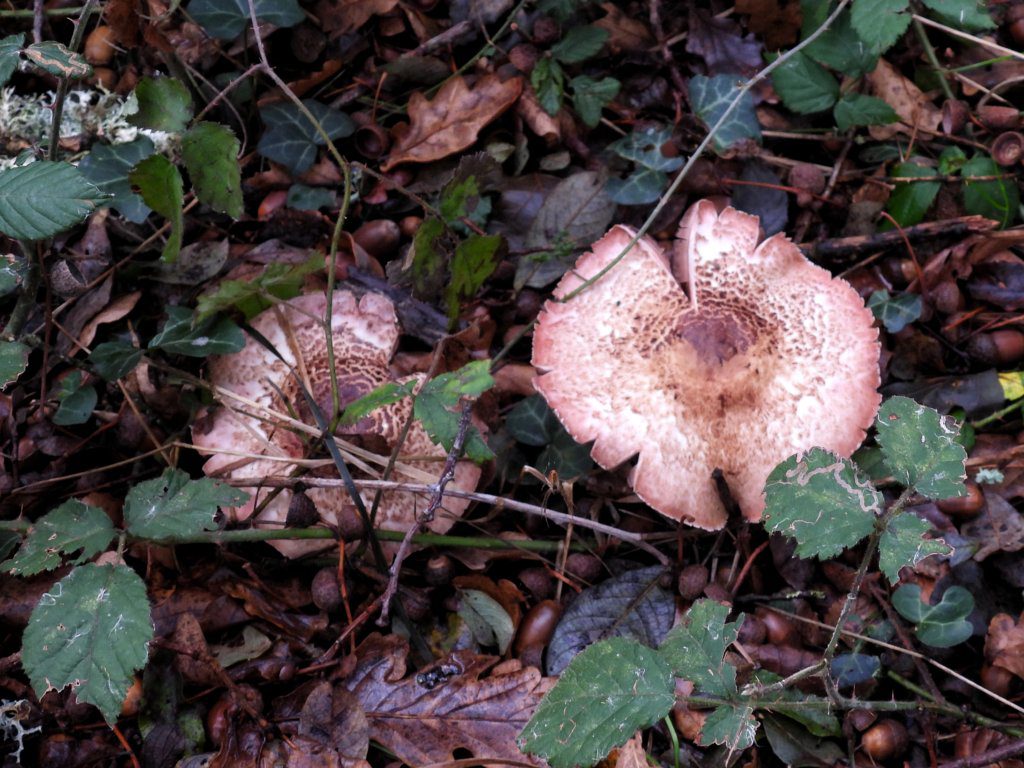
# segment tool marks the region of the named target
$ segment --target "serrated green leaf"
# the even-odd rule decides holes
[[[884,101],[875,97],[859,94],[847,93],[836,103],[833,112],[837,127],[841,131],[846,131],[856,126],[867,126],[887,124],[898,121],[899,117],[892,108]]]
[[[564,73],[558,62],[553,59],[545,57],[538,60],[531,74],[531,83],[541,107],[550,115],[555,116],[561,108],[564,91]]]
[[[125,342],[105,342],[94,347],[89,357],[90,362],[101,377],[108,381],[115,381],[128,375],[138,364],[142,357],[142,351]]]
[[[967,161],[967,157],[964,151],[960,147],[954,146],[950,146],[945,148],[940,155],[938,167],[939,173],[945,175],[953,175],[959,173]]]
[[[237,157],[240,145],[232,131],[220,124],[209,122],[200,122],[188,130],[182,139],[182,160],[199,200],[217,211],[237,219],[242,215],[243,207],[240,166]]]
[[[145,665],[153,630],[145,584],[135,572],[125,566],[99,565],[84,565],[75,568],[43,595],[32,613],[22,640],[22,664],[38,697],[48,690],[73,686],[78,701],[96,705],[109,725],[116,721],[134,672]]]
[[[840,736],[842,731],[838,718],[824,707],[820,709],[806,706],[811,703],[827,704],[826,698],[791,688],[785,688],[765,694],[758,694],[758,708],[780,714],[804,726],[809,733],[817,737],[833,737]],[[753,679],[759,687],[766,688],[783,680],[780,676],[762,669],[753,672]]]
[[[333,209],[338,207],[338,201],[337,194],[331,190],[323,187],[312,187],[299,183],[291,185],[288,190],[286,200],[286,206],[296,210],[318,210],[325,208]]]
[[[170,221],[171,230],[161,256],[164,261],[174,261],[180,251],[184,225],[182,209],[184,196],[182,179],[177,167],[162,155],[154,154],[138,163],[129,174],[129,181],[138,191],[147,205]]]
[[[454,325],[458,317],[462,301],[473,298],[498,266],[497,252],[502,242],[501,235],[472,235],[457,245],[451,264],[451,278],[445,289],[445,299],[450,323]]]
[[[323,255],[312,254],[306,262],[298,264],[272,263],[256,279],[222,281],[216,291],[199,297],[196,312],[196,321],[201,322],[218,312],[240,311],[248,320],[273,305],[272,299],[286,300],[299,295],[304,278],[324,268]]]
[[[974,607],[974,599],[970,592],[959,586],[952,586],[943,593],[941,601],[936,605],[928,605],[921,600],[921,587],[915,584],[901,585],[892,595],[892,605],[904,618],[915,624],[915,633],[923,643],[940,648],[955,646],[969,639],[972,634],[972,626],[967,620]]]
[[[107,204],[114,208],[127,220],[137,224],[144,222],[151,210],[144,202],[141,196],[134,192],[128,179],[131,169],[142,160],[152,155],[155,150],[153,143],[148,137],[141,135],[131,142],[117,145],[96,144],[88,154],[83,158],[78,167],[85,179],[96,186],[99,190],[111,196]]]
[[[624,159],[631,160],[639,166],[655,171],[671,172],[683,167],[684,159],[677,156],[667,156],[662,151],[662,147],[670,143],[672,130],[669,126],[650,125],[642,128],[635,129],[625,136],[611,143],[608,148]]]
[[[30,350],[23,342],[0,341],[0,388],[5,387],[16,380],[26,370]]]
[[[136,86],[135,93],[138,103],[138,111],[129,117],[129,121],[134,125],[154,130],[179,133],[184,130],[193,114],[191,95],[185,85],[172,77],[143,77]]]
[[[972,31],[990,30],[996,27],[987,10],[986,3],[975,0],[922,0],[924,6],[938,14],[943,21],[957,28]]]
[[[658,721],[670,711],[674,703],[674,684],[669,666],[653,651],[626,638],[612,638],[591,645],[574,658],[542,701],[519,737],[520,749],[544,757],[553,768],[571,768],[594,765],[614,748],[629,739],[637,729]]]
[[[724,659],[725,651],[737,638],[742,621],[726,622],[730,607],[705,598],[694,602],[681,623],[671,630],[657,651],[671,667],[674,675],[693,683],[698,691],[714,696],[728,697],[736,692],[736,669]]]
[[[23,50],[22,55],[35,66],[59,78],[78,79],[89,77],[93,74],[93,68],[81,54],[73,52],[61,43],[54,41],[43,41],[29,46]]]
[[[75,371],[60,382],[57,394],[60,404],[51,422],[60,426],[67,426],[85,423],[91,417],[99,396],[94,387],[82,383],[83,378],[80,371]]]
[[[906,293],[892,298],[887,289],[882,289],[872,293],[867,302],[867,306],[890,333],[897,333],[911,323],[920,318],[923,306],[920,294]]]
[[[880,54],[891,48],[907,29],[911,21],[910,14],[906,13],[909,6],[909,0],[854,0],[851,12],[851,22],[854,29],[862,40]]]
[[[963,192],[964,206],[967,214],[980,215],[999,222],[1001,227],[1007,227],[1016,220],[1019,214],[1020,198],[1016,176],[1010,173],[1008,178],[998,178],[1005,173],[991,158],[983,154],[979,154],[965,163],[960,171],[964,179]],[[980,180],[976,177],[997,177]]]
[[[168,468],[160,478],[136,484],[127,494],[124,506],[124,519],[129,533],[134,536],[154,540],[173,540],[177,537],[188,537],[216,527],[215,515],[219,506],[235,507],[248,499],[248,493],[216,482],[209,478],[193,480],[184,471]]]
[[[887,204],[887,211],[899,225],[905,227],[920,223],[937,195],[941,185],[938,181],[931,180],[916,182],[898,182]],[[894,167],[893,177],[935,177],[935,170],[906,161]],[[886,222],[883,229],[891,226]]]
[[[912,567],[922,560],[934,554],[949,555],[952,550],[940,540],[928,539],[923,538],[931,529],[930,524],[910,512],[901,512],[890,519],[887,526],[880,539],[879,548],[879,566],[892,585],[898,582],[900,569],[906,566]]]
[[[514,439],[523,444],[540,447],[548,444],[557,432],[560,423],[554,413],[541,395],[532,395],[518,402],[508,413],[505,420],[505,426]]]
[[[221,317],[217,318],[213,317],[195,324],[192,310],[178,306],[169,306],[167,310],[167,319],[160,331],[149,343],[149,348],[159,348],[169,353],[201,358],[216,354],[230,354],[241,351],[245,344],[245,336],[241,329],[228,318]]]
[[[440,241],[445,232],[445,227],[440,219],[431,217],[424,220],[413,237],[412,248],[412,263],[411,272],[414,292],[417,296],[424,297],[433,295],[438,286],[443,285],[446,275],[446,262],[440,246]]]
[[[400,384],[396,382],[388,382],[378,387],[367,394],[351,402],[344,408],[339,424],[346,425],[354,424],[377,409],[399,401],[412,395],[416,382],[411,380]]]
[[[797,52],[791,56],[771,73],[775,90],[788,108],[801,114],[808,114],[825,110],[835,104],[839,95],[839,83],[826,69],[802,52]]]
[[[429,381],[422,387],[414,402],[414,415],[421,423],[433,442],[450,451],[457,435],[460,414],[457,410],[461,399],[477,397],[495,384],[489,371],[490,360],[472,361],[456,371],[440,375]],[[493,455],[477,429],[471,425],[465,443],[465,455],[478,463],[491,459]]]
[[[709,78],[698,74],[691,78],[689,86],[689,95],[692,108],[701,121],[710,129],[719,121],[736,98],[744,80],[738,75],[721,74]],[[751,139],[760,144],[761,134],[754,107],[753,97],[748,91],[740,98],[739,103],[730,116],[713,137],[716,151],[722,152],[741,140]]]
[[[609,33],[606,29],[592,25],[586,25],[571,28],[563,38],[551,48],[551,53],[554,58],[565,64],[579,63],[597,55],[609,37]]]
[[[438,210],[443,220],[450,225],[455,224],[461,219],[469,215],[468,207],[474,199],[479,198],[480,192],[475,175],[471,175],[463,179],[454,181],[445,187],[438,204]]]
[[[458,614],[469,627],[475,640],[483,646],[496,646],[501,654],[506,654],[515,633],[515,626],[511,618],[498,601],[478,589],[459,590],[460,602]]]
[[[597,80],[584,75],[573,78],[570,82],[572,93],[573,107],[585,125],[592,128],[599,124],[602,110],[618,95],[622,84],[615,78],[607,77]]]
[[[0,171],[0,231],[15,239],[40,240],[53,236],[80,222],[108,197],[87,181],[76,167],[64,162],[38,161],[30,164]]]
[[[837,555],[844,549],[853,546],[870,533],[877,517],[883,512],[884,499],[867,478],[862,475],[850,461],[820,448],[815,448],[803,454],[791,456],[776,467],[768,477],[765,489],[766,498],[765,525],[767,530],[783,534],[797,541],[796,553],[801,557],[817,557],[824,559]]]
[[[25,40],[25,33],[19,33],[0,38],[0,88],[6,85],[11,76],[17,67],[20,57],[20,52]]]
[[[606,185],[606,190],[613,201],[621,205],[641,205],[650,203],[658,200],[670,180],[665,173],[647,168],[639,168],[625,179],[610,178]]]
[[[61,565],[65,556],[73,564],[79,564],[106,550],[116,533],[109,517],[102,510],[77,500],[72,499],[53,509],[33,524],[16,555],[0,565],[1,569],[13,575],[30,576],[53,569]],[[78,557],[71,558],[78,551]]]
[[[192,0],[187,8],[189,15],[212,37],[226,40],[235,38],[251,25],[247,0]],[[255,0],[254,5],[257,19],[278,27],[292,27],[302,22],[305,17],[301,8],[295,0]]]
[[[260,114],[266,128],[257,146],[257,151],[265,157],[286,166],[293,174],[299,174],[311,167],[316,159],[318,147],[326,144],[325,140],[296,105],[289,101],[271,104],[261,109]],[[351,135],[355,129],[355,124],[348,115],[318,102],[308,99],[301,102],[316,119],[327,135],[333,140]]]
[[[876,419],[877,440],[883,452],[885,464],[898,482],[931,499],[944,499],[966,495],[965,480],[966,451],[958,441],[959,429],[954,420],[916,402],[909,398],[900,396],[890,398],[883,403]]]
[[[731,751],[743,750],[753,745],[757,728],[757,722],[753,716],[753,706],[748,704],[726,704],[716,708],[707,715],[697,743],[702,746],[709,746],[713,744],[721,744]]]
[[[865,43],[852,27],[849,9],[845,9],[827,30],[802,51],[825,66],[854,78],[862,76],[874,70],[877,65],[878,53]],[[834,9],[835,2],[824,2],[820,0],[800,0],[803,20],[801,37],[805,39],[820,28],[826,18]]]

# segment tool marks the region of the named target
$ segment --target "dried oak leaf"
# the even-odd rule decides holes
[[[926,94],[885,59],[879,59],[877,67],[866,76],[871,89],[875,96],[882,99],[897,113],[901,122],[897,124],[876,126],[871,126],[869,131],[874,139],[879,140],[890,138],[898,132],[913,133],[922,130],[934,132],[942,120],[942,111],[929,100]]]
[[[522,78],[514,77],[504,81],[496,74],[489,74],[477,80],[471,88],[461,76],[451,77],[430,102],[421,92],[414,93],[410,98],[408,109],[410,123],[397,125],[394,131],[395,144],[389,157],[382,167],[385,172],[404,162],[426,163],[443,158],[469,147],[476,141],[479,131],[516,102],[522,90]]]
[[[330,35],[332,39],[359,29],[373,16],[387,14],[398,5],[398,0],[322,0],[315,5],[316,17],[321,21],[324,31]]]
[[[993,617],[989,625],[984,651],[985,658],[993,665],[1005,669],[1020,678],[1024,678],[1024,615],[1016,622],[1011,615],[1001,613]]]
[[[458,650],[423,675],[406,676],[407,642],[396,636],[372,635],[357,648],[355,668],[341,684],[354,694],[364,709],[370,728],[370,738],[395,753],[399,759],[411,766],[448,762],[456,749],[468,750],[475,758],[537,762],[519,752],[515,740],[549,686],[536,668],[521,668],[517,662],[507,662],[496,668],[497,658]]]

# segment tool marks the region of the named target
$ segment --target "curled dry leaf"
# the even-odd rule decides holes
[[[1001,613],[993,617],[989,625],[984,648],[985,658],[994,666],[1003,668],[1020,678],[1024,679],[1024,616],[1015,621],[1011,615]]]
[[[316,17],[321,21],[324,31],[330,34],[332,38],[357,30],[363,26],[371,17],[388,13],[398,5],[398,0],[322,0],[316,4]]]
[[[877,140],[882,140],[890,137],[899,131],[910,132],[919,130],[936,131],[942,120],[942,110],[930,101],[926,95],[910,80],[884,59],[879,59],[877,67],[866,76],[874,95],[888,103],[900,118],[901,124],[871,126],[870,133]]]
[[[446,157],[470,146],[476,141],[479,131],[516,102],[522,90],[522,78],[514,77],[504,81],[494,73],[478,79],[471,88],[464,78],[457,75],[448,80],[432,100],[428,100],[421,92],[413,94],[408,104],[409,124],[401,124],[394,129],[395,144],[389,157],[381,169],[386,172],[403,162],[426,163]]]

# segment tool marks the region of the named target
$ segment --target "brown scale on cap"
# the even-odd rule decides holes
[[[226,479],[257,478],[288,475],[294,467],[285,461],[240,457],[221,450],[296,459],[305,458],[314,438],[306,437],[257,414],[294,412],[305,424],[315,424],[290,369],[294,368],[304,379],[321,411],[331,413],[331,386],[322,321],[327,308],[325,293],[303,295],[260,313],[250,324],[285,358],[283,362],[250,337],[241,353],[211,357],[208,376],[211,383],[254,403],[256,407],[245,406],[230,397],[222,398],[226,407],[218,408],[193,426],[193,441],[203,453],[212,454],[203,466],[205,474]],[[347,290],[334,291],[332,329],[339,390],[342,407],[394,378],[388,368],[400,336],[393,303],[381,294],[369,293],[359,298]],[[395,446],[412,407],[408,398],[377,410],[355,424],[338,429],[339,436],[360,441],[365,448],[387,455]],[[440,470],[446,451],[432,442],[418,422],[414,422],[402,447],[402,457],[424,457],[403,461],[392,476],[395,481],[435,482]],[[380,528],[405,531],[426,503],[422,496],[386,491],[376,520]],[[309,488],[306,492],[324,521],[334,525],[340,516],[356,514],[350,499],[343,488]],[[257,519],[262,526],[280,526],[286,519],[292,492],[284,490],[269,502]],[[467,501],[449,498],[429,528],[443,534],[468,505]],[[451,489],[474,491],[481,471],[473,462],[460,461]],[[289,557],[331,546],[325,541],[277,541],[272,544]],[[228,511],[234,520],[246,520],[273,489],[246,488],[253,495],[246,504]],[[363,497],[368,509],[374,492],[365,492]],[[421,375],[399,380],[424,379]]]
[[[819,446],[847,456],[860,445],[879,405],[878,335],[873,318],[851,286],[809,262],[787,238],[779,234],[761,243],[758,218],[728,208],[719,215],[711,202],[702,200],[685,213],[671,257],[645,236],[601,279],[567,302],[549,301],[541,312],[534,336],[533,363],[541,374],[535,384],[576,441],[593,442],[592,457],[607,469],[637,457],[629,479],[639,497],[665,515],[708,530],[723,527],[727,517],[711,473],[720,468],[746,519],[759,520],[764,507],[763,484],[775,465],[793,453]],[[563,278],[553,295],[561,300],[606,267],[626,248],[635,231],[616,225]]]

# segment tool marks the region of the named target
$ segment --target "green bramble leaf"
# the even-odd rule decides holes
[[[74,371],[62,380],[57,390],[57,394],[60,404],[52,420],[54,424],[61,426],[70,426],[84,423],[91,417],[98,400],[98,396],[94,387],[83,383],[83,376],[81,371]]]
[[[192,0],[187,9],[190,16],[212,37],[227,40],[235,38],[250,26],[248,0]],[[302,22],[306,17],[296,0],[255,0],[254,7],[258,20],[279,27],[292,27]]]
[[[892,47],[909,26],[911,20],[910,14],[906,12],[909,6],[909,0],[854,0],[851,12],[851,22],[854,29],[862,40],[874,50],[880,54]]]
[[[1001,168],[987,155],[979,154],[963,164],[961,172],[964,179],[963,194],[965,211],[969,214],[980,215],[999,222],[1001,227],[1005,228],[1014,222],[1019,214],[1020,198],[1016,177],[1011,173],[1009,178],[1001,178],[1006,170]]]
[[[572,79],[569,84],[572,91],[573,106],[583,123],[591,128],[595,127],[599,124],[602,110],[617,96],[621,88],[621,84],[616,78],[606,77],[598,80],[582,75]]]
[[[742,621],[725,623],[731,609],[727,606],[705,598],[694,602],[681,623],[671,630],[659,648],[658,653],[671,666],[674,675],[693,683],[698,691],[714,696],[728,697],[736,692],[736,669],[724,660],[725,651],[737,638]]]
[[[115,381],[126,376],[138,365],[142,357],[142,351],[127,342],[103,342],[94,347],[89,357],[90,362],[101,377],[108,381]]]
[[[13,575],[30,576],[57,568],[67,557],[72,564],[79,564],[106,550],[116,532],[107,514],[98,508],[73,499],[65,502],[46,514],[33,524],[16,555],[0,565],[2,569]],[[78,556],[71,559],[77,551]]]
[[[874,70],[877,65],[878,52],[864,42],[852,27],[850,10],[846,8],[828,29],[802,51],[820,63],[851,78],[861,77]],[[822,0],[800,0],[803,19],[801,37],[805,39],[821,27],[827,17],[834,9],[835,2],[822,2]]]
[[[905,181],[897,183],[887,205],[888,212],[900,226],[907,227],[921,222],[938,193],[941,185],[937,180],[927,181]],[[892,175],[898,178],[935,177],[935,170],[910,162],[895,165]],[[891,228],[891,224],[884,222],[882,229]]]
[[[978,0],[922,0],[924,6],[933,11],[946,23],[957,28],[970,31],[993,30],[996,26],[988,12],[985,3]]]
[[[670,711],[675,701],[672,674],[668,664],[654,651],[627,638],[611,638],[593,644],[576,656],[561,674],[555,686],[549,691],[520,735],[518,741],[520,748],[529,753],[541,756],[554,768],[571,768],[596,764],[615,747],[625,743],[636,730],[659,720]]]
[[[883,511],[884,499],[867,478],[860,473],[852,462],[820,448],[815,448],[805,453],[792,456],[781,463],[769,474],[765,489],[766,498],[765,527],[771,532],[779,532],[797,541],[797,556],[828,558],[839,554],[844,549],[853,546],[871,532],[877,518]]]
[[[131,169],[141,161],[154,153],[155,149],[153,142],[147,137],[141,135],[131,142],[117,145],[96,144],[88,154],[83,158],[78,167],[85,179],[96,186],[102,192],[112,196],[105,204],[114,208],[127,220],[137,224],[144,222],[151,211],[140,196],[133,191],[128,179]]]
[[[788,108],[800,114],[808,114],[822,111],[834,106],[839,96],[839,83],[826,69],[801,51],[791,56],[771,74],[775,90]]]
[[[93,74],[93,68],[81,54],[73,52],[61,43],[53,41],[45,41],[30,45],[21,52],[27,60],[40,69],[59,78],[78,79],[89,77]]]
[[[216,482],[209,478],[191,480],[186,472],[175,469],[167,469],[160,478],[136,484],[127,494],[124,506],[124,519],[128,530],[133,536],[154,540],[173,540],[178,537],[189,537],[216,528],[215,515],[219,506],[233,507],[243,503],[249,496],[245,492]]]
[[[965,480],[966,451],[958,441],[959,429],[954,420],[916,402],[909,398],[900,396],[890,398],[883,403],[876,419],[877,440],[883,452],[885,465],[898,482],[931,499],[944,499],[966,495]]]
[[[597,55],[609,37],[609,32],[603,28],[592,25],[572,27],[564,37],[551,48],[551,55],[556,59],[565,64],[580,63]]]
[[[539,59],[531,73],[531,83],[541,107],[550,115],[555,116],[561,108],[564,91],[564,73],[558,62],[550,58],[544,57]]]
[[[690,78],[689,93],[692,108],[699,118],[710,129],[716,124],[736,97],[743,83],[743,78],[739,75],[720,74],[710,78],[700,75]],[[748,91],[741,98],[736,108],[714,136],[714,144],[716,151],[723,152],[741,140],[750,139],[760,144],[761,134],[754,107],[753,97]]]
[[[931,525],[910,512],[901,512],[890,519],[887,526],[880,539],[879,548],[879,566],[892,585],[898,582],[900,569],[907,566],[912,567],[922,560],[934,554],[949,555],[952,550],[940,540],[928,539],[923,537],[931,531]]]
[[[440,375],[424,384],[414,401],[414,415],[421,423],[432,441],[451,451],[457,434],[460,416],[459,405],[462,398],[474,398],[493,387],[494,381],[489,371],[491,360],[472,361],[456,371]],[[465,455],[474,461],[480,462],[492,459],[493,455],[477,429],[471,425],[465,443]]]
[[[953,586],[946,590],[938,604],[930,605],[922,602],[920,585],[908,584],[898,588],[892,595],[892,606],[907,620],[915,624],[915,634],[925,644],[940,648],[951,647],[959,644],[970,638],[973,632],[972,625],[967,620],[974,607],[975,601],[970,592],[963,587]]]
[[[129,180],[133,188],[137,190],[149,207],[170,221],[171,231],[161,255],[163,261],[170,262],[176,259],[181,247],[183,235],[184,223],[182,210],[184,198],[182,177],[176,166],[163,155],[154,154],[139,162],[129,174]]]
[[[257,151],[265,157],[286,166],[293,174],[299,174],[309,169],[316,160],[318,147],[326,145],[325,139],[295,104],[289,101],[274,103],[260,109],[260,115],[266,128],[257,145]],[[355,131],[355,123],[348,115],[313,100],[306,99],[301,102],[316,119],[331,140],[347,137]]]
[[[363,396],[351,402],[345,407],[340,420],[340,425],[351,425],[366,417],[376,409],[392,404],[412,395],[416,382],[411,380],[400,384],[396,382],[388,382],[380,386]]]
[[[80,222],[108,197],[87,181],[77,167],[65,162],[38,161],[0,171],[0,232],[16,239],[29,240],[41,240],[57,234]]]
[[[153,630],[145,584],[135,572],[124,566],[88,564],[75,568],[43,595],[32,613],[22,641],[22,664],[38,697],[47,691],[72,685],[78,701],[96,705],[109,725],[115,723],[135,671],[145,666]]]
[[[229,354],[241,351],[245,345],[245,336],[241,329],[229,319],[212,317],[195,324],[192,310],[178,306],[167,307],[167,319],[161,330],[149,343],[149,349],[158,348],[172,354],[179,354],[191,357],[205,357],[216,354]]]
[[[17,67],[25,39],[25,33],[19,33],[0,38],[0,87],[4,87]]]
[[[411,270],[414,292],[419,296],[429,296],[444,279],[446,265],[444,255],[439,247],[439,242],[445,233],[445,226],[440,219],[431,217],[424,220],[414,235],[412,245],[412,266]]]
[[[872,293],[867,302],[867,306],[890,333],[897,333],[911,323],[920,318],[923,307],[922,300],[919,294],[907,293],[892,297],[887,289],[882,289]]]
[[[182,160],[199,200],[217,211],[237,219],[242,215],[243,207],[240,166],[237,157],[241,145],[231,130],[217,123],[200,122],[188,130],[182,140]]]
[[[134,125],[154,130],[179,133],[185,129],[193,114],[192,97],[185,85],[176,79],[169,77],[143,77],[136,86],[135,93],[139,107],[137,112],[128,119]]]
[[[445,299],[450,324],[454,326],[459,314],[461,302],[473,298],[498,266],[497,253],[503,239],[498,235],[472,235],[457,245],[451,264],[451,278],[445,289]]]
[[[884,101],[875,97],[859,94],[847,93],[836,103],[833,112],[837,127],[841,131],[846,131],[856,126],[867,126],[887,124],[898,121],[898,116],[892,108]]]
[[[28,364],[29,350],[28,346],[21,342],[7,341],[0,341],[0,388],[5,387],[16,380],[25,370]]]
[[[259,277],[247,281],[237,280],[223,281],[214,293],[201,295],[197,303],[195,322],[202,322],[216,313],[237,310],[249,319],[273,305],[272,299],[286,300],[299,295],[304,278],[324,268],[323,255],[312,254],[307,261],[299,264],[274,263],[269,265]]]
[[[734,752],[745,749],[753,745],[757,728],[757,722],[753,715],[753,706],[749,704],[726,704],[716,708],[708,714],[698,739],[698,745],[705,746],[719,744]]]

